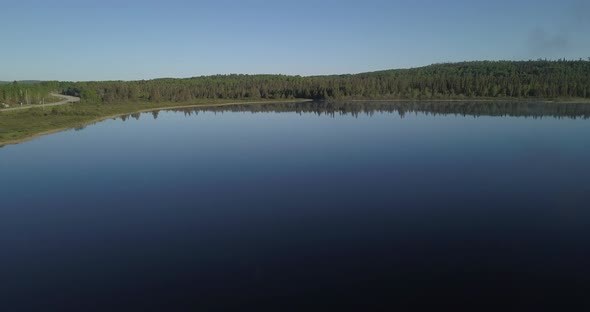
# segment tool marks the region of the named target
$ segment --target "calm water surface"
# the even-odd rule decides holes
[[[305,104],[242,106],[193,111],[164,111],[131,116],[0,148],[0,311],[38,311],[138,309],[173,310],[177,307],[207,310],[246,309],[263,306],[285,310],[314,307],[374,307],[385,305],[437,305],[443,302],[473,303],[487,306],[509,301],[522,306],[551,298],[561,305],[581,302],[588,294],[590,282],[590,111],[589,105],[451,103],[311,103]]]

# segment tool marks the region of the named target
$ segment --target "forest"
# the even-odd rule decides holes
[[[32,99],[39,100],[50,91],[81,97],[84,102],[95,103],[121,103],[133,101],[168,102],[185,102],[197,99],[291,99],[295,98],[318,99],[405,99],[420,100],[493,98],[532,99],[557,99],[590,98],[590,60],[563,60],[513,61],[484,61],[436,64],[417,68],[388,70],[357,74],[316,76],[260,75],[231,74],[177,79],[170,78],[134,81],[42,82],[35,84],[12,83],[0,85],[0,102],[12,104]]]
[[[65,83],[53,81],[41,82],[19,81],[20,82],[4,83],[0,84],[0,104],[5,103],[11,105],[22,103],[37,104],[41,103],[49,98],[48,94],[51,92],[64,92],[70,83]]]

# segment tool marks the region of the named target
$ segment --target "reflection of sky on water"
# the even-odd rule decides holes
[[[68,131],[0,149],[1,206],[0,211],[0,246],[3,252],[0,274],[10,287],[2,290],[14,304],[34,293],[37,299],[29,305],[72,301],[96,303],[98,307],[113,307],[119,300],[154,306],[171,300],[201,307],[213,304],[245,306],[258,298],[269,296],[296,298],[304,303],[320,291],[325,298],[389,299],[392,289],[405,298],[418,298],[442,287],[450,292],[472,289],[474,298],[515,293],[518,288],[541,294],[557,284],[575,286],[590,280],[585,253],[590,215],[584,204],[590,189],[590,146],[584,143],[590,134],[590,124],[584,119],[494,117],[482,113],[479,118],[442,114],[407,113],[404,117],[377,110],[370,114],[310,114],[301,105],[298,112],[204,112],[192,113],[163,111],[143,114],[139,118],[108,120],[78,131]],[[469,287],[480,282],[481,293]]]

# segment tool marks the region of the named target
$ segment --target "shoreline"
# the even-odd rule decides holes
[[[306,103],[316,101],[312,99],[296,99],[292,100],[280,100],[276,101],[272,100],[243,102],[238,102],[199,104],[192,104],[156,107],[142,109],[138,109],[126,112],[102,116],[91,120],[73,124],[70,126],[57,128],[39,132],[32,135],[9,141],[0,142],[0,148],[5,146],[18,144],[33,140],[40,137],[94,124],[109,119],[116,118],[130,114],[151,112],[155,111],[202,107],[203,108],[239,105],[260,104],[287,103]],[[350,102],[360,103],[363,102],[396,102],[431,102],[433,103],[438,102],[442,103],[457,102],[477,102],[484,103],[499,102],[530,103],[534,102],[548,104],[586,104],[590,105],[590,100],[565,100],[537,99],[427,99],[416,99],[412,100],[406,99],[346,99],[332,100],[328,99],[323,101]],[[0,109],[0,114],[3,112]]]
[[[519,98],[512,99],[508,98],[490,99],[480,99],[474,98],[476,99],[340,99],[335,101],[363,102],[484,102],[488,103],[493,102],[498,102],[529,103],[536,103],[559,104],[590,104],[590,99],[562,99],[564,100],[556,99],[517,99]]]
[[[237,105],[260,104],[287,103],[298,103],[311,102],[314,100],[308,99],[301,99],[299,100],[267,101],[239,102],[235,102],[212,104],[194,104],[186,105],[168,106],[144,109],[104,116],[97,118],[78,124],[67,127],[57,128],[33,134],[33,135],[10,141],[0,142],[0,148],[5,146],[18,144],[26,142],[45,136],[81,127],[85,127],[108,119],[112,119],[131,114],[140,113],[144,113],[156,111],[176,109],[202,107],[217,107]]]

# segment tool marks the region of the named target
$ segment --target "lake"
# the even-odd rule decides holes
[[[550,299],[561,306],[586,300],[590,279],[590,104],[508,103],[317,102],[288,104],[245,105],[135,114],[0,148],[0,311],[145,309],[248,310],[255,306],[289,310],[316,308],[368,308],[455,303],[491,306],[509,302],[522,307]]]

